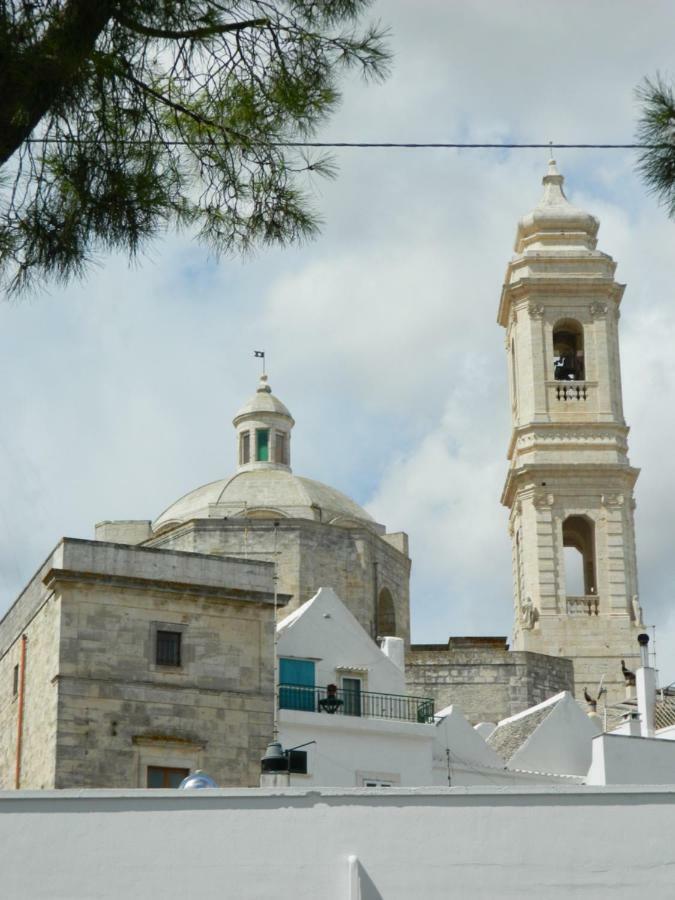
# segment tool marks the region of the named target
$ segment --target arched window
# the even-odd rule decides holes
[[[576,381],[585,381],[584,348],[584,341],[583,328],[580,323],[574,320],[562,320],[555,325],[553,331],[553,353],[554,375],[555,380]]]
[[[250,459],[250,433],[246,431],[240,434],[240,464],[243,465],[249,463]]]
[[[379,637],[392,636],[396,636],[396,625],[394,604],[391,592],[386,588],[382,588],[379,593],[377,607],[377,634]]]
[[[563,545],[565,549],[565,564],[566,590],[567,596],[592,595],[597,594],[596,579],[595,550],[595,529],[594,524],[587,516],[576,515],[566,518],[563,524]]]

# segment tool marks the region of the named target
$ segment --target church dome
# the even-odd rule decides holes
[[[237,433],[238,469],[234,475],[202,486],[188,493],[167,508],[152,524],[155,534],[193,519],[256,518],[301,518],[345,527],[360,525],[380,533],[384,531],[363,508],[339,491],[319,482],[295,475],[290,466],[290,433],[295,423],[288,409],[272,392],[266,377],[263,373],[255,395],[238,411],[233,421]]]
[[[515,247],[516,252],[520,253],[528,249],[538,250],[556,245],[579,246],[591,250],[595,249],[599,222],[594,216],[570,203],[563,190],[564,177],[558,173],[555,160],[550,160],[547,174],[543,178],[544,193],[537,206],[519,221]]]
[[[193,519],[210,518],[275,518],[299,518],[346,526],[360,524],[380,531],[373,518],[359,505],[337,490],[319,482],[298,476],[281,468],[259,468],[240,472],[228,478],[212,482],[188,493],[166,509],[153,523],[153,531],[157,532]]]

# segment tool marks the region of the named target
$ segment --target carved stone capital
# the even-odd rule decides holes
[[[601,504],[606,507],[620,507],[624,505],[625,499],[624,494],[607,494],[601,496]]]
[[[554,495],[551,493],[541,494],[536,494],[533,499],[533,503],[536,508],[549,508],[553,506],[555,501]]]
[[[528,312],[530,317],[534,319],[540,319],[544,316],[545,308],[542,304],[537,303],[533,301],[528,302]]]
[[[589,309],[590,314],[593,320],[607,316],[608,309],[608,305],[605,303],[595,301],[590,304]]]

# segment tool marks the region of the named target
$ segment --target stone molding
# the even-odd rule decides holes
[[[74,571],[59,569],[50,569],[44,577],[44,584],[53,591],[59,583],[99,584],[109,587],[157,591],[183,595],[199,596],[208,599],[216,599],[242,603],[272,605],[274,601],[274,594],[270,592],[248,591],[234,588],[176,582],[162,579],[146,579],[138,577]],[[278,594],[277,605],[284,606],[291,600],[291,594]]]
[[[589,305],[589,312],[593,320],[603,318],[607,315],[608,311],[608,304],[597,301],[595,301]]]

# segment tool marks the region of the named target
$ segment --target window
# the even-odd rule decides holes
[[[161,630],[157,630],[156,635],[156,665],[166,666],[181,667],[181,632]]]
[[[288,439],[286,434],[282,432],[275,432],[275,462],[281,464],[288,465]]]
[[[147,788],[178,788],[182,780],[189,775],[190,771],[188,768],[169,767],[161,766],[147,766]]]
[[[256,429],[256,461],[269,461],[269,429]]]
[[[280,658],[279,663],[279,680],[280,684],[279,699],[280,708],[312,711],[316,710],[315,699],[315,662],[311,660]]]
[[[16,664],[13,669],[13,696],[17,696],[19,687],[19,664]]]
[[[579,323],[573,320],[565,320],[556,324],[553,330],[553,348],[554,376],[555,380],[570,381],[583,381],[585,377],[583,327]]]
[[[595,549],[594,522],[585,516],[575,515],[567,517],[563,524],[563,541],[565,565],[566,593],[568,597],[577,595],[591,596],[596,594]]]
[[[361,771],[356,773],[356,782],[357,786],[370,787],[395,787],[400,785],[400,776],[398,773],[384,772],[365,772]]]
[[[361,716],[361,687],[362,683],[360,678],[350,677],[342,677],[342,683],[344,706],[344,715]]]
[[[307,751],[301,750],[292,750],[294,749],[286,751],[289,763],[288,771],[292,774],[308,774],[307,755],[308,757]]]
[[[250,432],[245,432],[240,435],[240,464],[247,464],[250,460]]]

